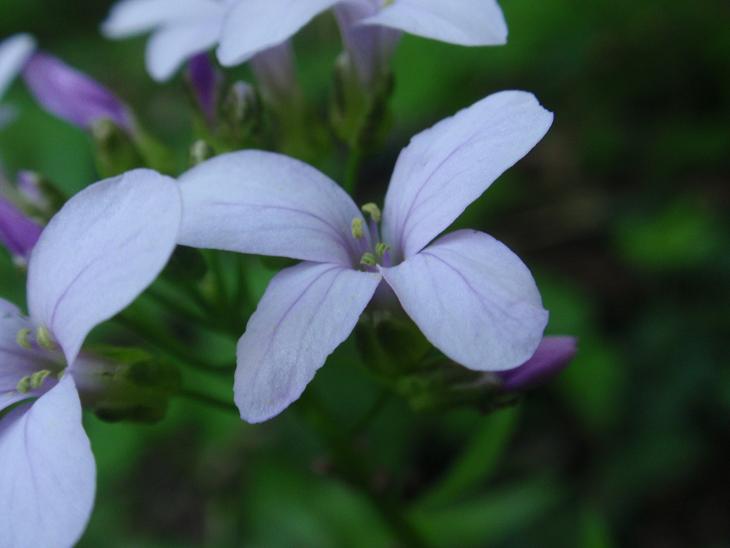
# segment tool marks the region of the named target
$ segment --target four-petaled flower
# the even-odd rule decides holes
[[[29,264],[27,291],[30,319],[23,317],[15,306],[0,299],[0,489],[0,544],[17,548],[73,545],[83,532],[92,508],[95,490],[95,463],[81,420],[80,392],[87,375],[94,375],[94,359],[80,352],[84,339],[94,326],[114,315],[133,301],[159,274],[174,249],[181,218],[181,197],[175,181],[148,170],[138,170],[92,185],[71,199],[51,221],[34,247]],[[17,405],[3,416],[2,411],[13,405]]]
[[[218,58],[224,66],[237,65],[284,44],[318,14],[335,7],[346,45],[365,81],[374,64],[380,64],[388,58],[400,31],[455,44],[470,46],[505,44],[508,29],[497,0],[461,0],[450,2],[439,0],[121,0],[113,8],[102,29],[107,38],[122,38],[154,30],[147,47],[146,59],[148,70],[155,79],[163,81],[171,77],[184,61],[219,44]]]
[[[363,207],[367,219],[338,185],[312,167],[282,155],[258,151],[232,153],[209,160],[184,174],[180,180],[184,209],[180,243],[190,246],[295,258],[305,262],[281,271],[271,282],[238,344],[235,398],[243,419],[254,423],[271,418],[297,399],[333,350],[347,338],[377,290],[386,300],[391,289],[404,309],[434,345],[459,364],[477,371],[511,370],[529,360],[540,343],[548,316],[530,271],[508,248],[483,232],[463,229],[435,239],[507,169],[526,154],[546,133],[554,118],[527,92],[509,91],[492,95],[415,137],[398,159],[382,212],[372,204]]]

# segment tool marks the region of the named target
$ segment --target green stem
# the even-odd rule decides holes
[[[239,412],[237,408],[234,404],[219,399],[213,396],[190,389],[182,389],[177,395],[182,398],[229,413],[233,413],[237,416],[239,416]]]
[[[351,149],[347,159],[346,171],[345,175],[344,188],[348,193],[352,195],[357,187],[361,161],[362,161],[362,155],[357,149]]]
[[[142,339],[147,343],[156,348],[161,352],[178,361],[182,364],[203,372],[224,376],[231,376],[235,369],[235,366],[219,366],[211,365],[205,361],[197,358],[191,354],[188,347],[179,343],[164,333],[158,332],[135,319],[123,314],[115,318],[116,322]]]
[[[218,308],[222,312],[227,311],[228,306],[229,304],[225,279],[219,253],[213,250],[206,250],[204,253],[205,257],[213,277],[215,288],[215,296]]]
[[[375,491],[371,481],[373,475],[359,455],[351,446],[347,437],[343,435],[325,407],[315,399],[310,390],[302,399],[303,406],[299,408],[304,411],[303,415],[312,428],[318,432],[322,440],[326,443],[346,481],[365,495],[371,503],[372,507],[389,527],[402,546],[410,548],[427,548],[428,544],[403,514],[399,504]]]
[[[376,418],[390,398],[391,394],[387,389],[381,387],[381,390],[370,408],[365,413],[350,429],[350,437],[356,437],[363,433],[364,431],[372,422]]]

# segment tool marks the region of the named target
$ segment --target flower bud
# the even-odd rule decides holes
[[[10,252],[16,262],[22,265],[26,264],[32,250],[39,238],[43,227],[27,216],[4,197],[0,196],[0,241]]]
[[[91,126],[91,133],[96,147],[95,151],[96,169],[103,178],[114,177],[143,164],[142,156],[136,144],[124,130],[108,119],[99,119]]]
[[[220,78],[219,74],[210,59],[208,53],[201,53],[189,59],[187,70],[187,78],[197,104],[205,119],[208,125],[213,125],[216,117]]]
[[[500,388],[504,391],[512,392],[525,390],[541,384],[558,373],[567,366],[577,353],[577,338],[565,336],[550,336],[544,338],[534,355],[522,365],[514,369],[495,373],[501,383]]]
[[[335,7],[335,14],[350,63],[350,66],[355,73],[361,85],[367,88],[374,88],[378,79],[389,73],[389,62],[401,35],[399,31],[378,25],[359,25],[360,21],[378,13],[378,2],[362,2],[341,3]]]
[[[16,176],[16,187],[19,202],[23,208],[29,211],[35,216],[47,221],[62,207],[65,202],[65,197],[50,181],[38,173],[27,170],[20,170]]]
[[[257,142],[262,132],[263,124],[263,111],[260,99],[254,87],[244,81],[238,81],[231,86],[226,95],[222,107],[222,125],[221,130],[224,139],[231,148],[239,148],[248,146],[253,142]]]
[[[32,56],[23,70],[23,78],[36,99],[47,111],[76,126],[89,130],[101,120],[109,120],[126,131],[131,132],[133,128],[133,121],[129,109],[112,92],[84,74],[65,64],[59,59],[48,54],[39,52]]]
[[[302,99],[301,92],[296,76],[293,50],[290,42],[286,41],[280,45],[264,50],[253,57],[250,62],[251,67],[264,100],[278,110],[287,110],[291,107],[297,108]]]
[[[170,397],[180,389],[180,374],[174,366],[154,359],[143,351],[128,349],[102,348],[94,355],[85,353],[79,356],[71,372],[74,378],[84,406],[92,409],[103,420],[114,422],[123,420],[137,422],[156,422],[164,418]]]
[[[348,53],[343,53],[336,61],[334,76],[334,90],[330,108],[330,122],[336,135],[351,148],[363,152],[367,152],[380,146],[385,139],[392,124],[392,116],[389,103],[394,87],[394,81],[391,72],[385,72],[369,87],[363,86],[353,66],[353,62]]]

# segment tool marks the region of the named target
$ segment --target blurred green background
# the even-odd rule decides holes
[[[357,453],[374,472],[371,481],[384,498],[401,509],[434,547],[529,546],[641,547],[730,546],[730,376],[728,346],[730,330],[730,4],[722,0],[594,0],[502,0],[511,33],[507,47],[468,49],[406,37],[394,58],[396,126],[386,148],[366,160],[358,203],[381,196],[398,152],[415,132],[492,92],[511,88],[531,90],[557,118],[545,140],[461,217],[458,225],[483,228],[512,247],[533,269],[551,315],[549,333],[578,335],[581,349],[573,365],[555,381],[528,394],[519,406],[484,418],[470,410],[416,414],[394,397],[352,440]],[[321,443],[291,410],[262,426],[246,426],[233,415],[185,401],[175,401],[166,421],[154,426],[107,424],[90,415],[86,421],[99,467],[98,503],[81,547],[252,546],[372,547],[394,545],[390,532],[369,499],[339,480]],[[163,86],[152,83],[143,67],[144,39],[106,42],[97,31],[111,1],[4,0],[0,6],[0,37],[24,30],[35,34],[43,47],[113,88],[133,106],[150,132],[185,153],[192,139],[190,108],[180,78]],[[22,167],[42,172],[71,193],[96,179],[89,136],[39,110],[19,83],[5,99],[19,109],[20,117],[0,135],[0,156],[8,174]],[[309,389],[320,395],[344,427],[353,427],[380,395],[356,357],[351,340],[331,358]],[[332,18],[325,15],[295,40],[302,86],[323,117],[330,96],[332,65],[340,45]],[[0,295],[22,301],[24,278],[0,255]],[[186,378],[229,400],[231,378],[211,379]],[[229,341],[218,344],[216,353],[231,356]],[[329,174],[341,179],[342,165],[332,164]],[[208,355],[209,346],[189,349]]]

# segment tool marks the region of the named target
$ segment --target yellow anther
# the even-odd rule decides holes
[[[367,252],[362,255],[360,262],[361,265],[368,266],[374,266],[378,263],[374,254],[370,252]]]
[[[29,392],[31,388],[31,376],[25,376],[17,383],[16,387],[16,391],[21,394],[25,394]]]
[[[379,207],[374,203],[367,203],[360,208],[364,213],[369,215],[374,222],[379,223],[382,217],[381,211]]]
[[[351,226],[352,234],[355,239],[360,239],[364,237],[364,226],[362,218],[353,218]]]
[[[49,370],[40,370],[30,375],[30,387],[33,389],[37,389],[41,387],[46,378],[53,373]]]
[[[16,340],[17,344],[23,348],[28,349],[32,349],[32,345],[30,341],[30,337],[32,333],[32,330],[28,328],[23,328],[18,332],[16,336]]]
[[[381,258],[392,248],[389,244],[381,242],[380,242],[378,243],[377,243],[375,248],[376,254],[376,255]]]
[[[36,339],[39,345],[43,348],[47,350],[55,350],[57,347],[55,342],[50,332],[47,328],[43,327],[39,327],[36,332]]]

